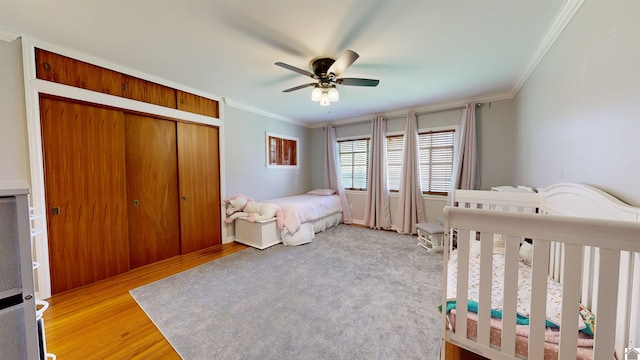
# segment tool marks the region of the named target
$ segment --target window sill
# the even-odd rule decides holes
[[[424,199],[445,200],[447,199],[447,195],[438,195],[426,194],[422,194],[422,198]],[[366,190],[346,190],[346,194],[349,195],[366,196]],[[389,193],[390,198],[398,198],[399,194],[398,192],[393,192]]]

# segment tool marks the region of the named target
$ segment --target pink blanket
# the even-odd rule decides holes
[[[278,205],[279,209],[276,215],[278,228],[285,229],[290,233],[295,233],[300,227],[302,223],[313,221],[335,213],[342,212],[340,197],[336,195],[323,196],[315,195],[299,195],[294,196],[265,200],[261,202],[272,203]]]
[[[559,330],[547,328],[545,331],[544,356],[544,360],[558,360],[559,336]],[[578,337],[577,360],[588,360],[593,358],[593,338],[579,331]],[[516,354],[526,358],[528,357],[528,346],[529,326],[516,325]],[[497,347],[501,346],[502,319],[490,318],[490,343]],[[471,339],[477,339],[477,314],[469,311],[467,319],[467,336]],[[454,330],[456,326],[456,311],[455,309],[450,312],[448,318]]]

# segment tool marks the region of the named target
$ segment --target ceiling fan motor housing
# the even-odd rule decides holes
[[[328,71],[331,66],[336,60],[329,58],[315,58],[310,63],[310,67],[315,75],[322,79],[328,78]]]

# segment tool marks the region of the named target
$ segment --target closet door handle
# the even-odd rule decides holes
[[[139,200],[135,199],[134,201],[133,199],[133,206],[135,207],[139,206]]]
[[[60,207],[54,207],[50,210],[52,210],[52,214],[55,215],[60,215],[61,209],[60,211]]]
[[[182,197],[182,201],[186,201],[186,197],[184,194]]]

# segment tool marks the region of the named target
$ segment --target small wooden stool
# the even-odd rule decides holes
[[[418,237],[418,243],[416,244],[421,246],[428,250],[429,252],[434,251],[444,251],[444,226],[440,224],[436,223],[417,223],[416,226]]]

